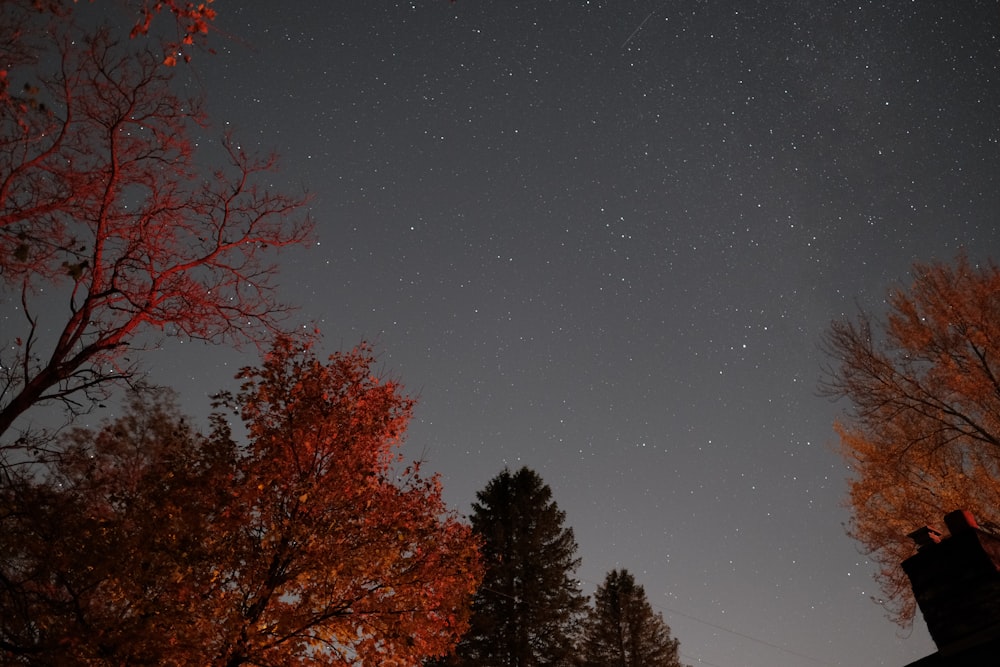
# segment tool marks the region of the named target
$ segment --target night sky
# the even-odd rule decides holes
[[[685,663],[719,667],[900,666],[933,650],[921,617],[909,633],[885,620],[868,561],[843,531],[847,470],[837,454],[832,422],[849,407],[818,396],[821,333],[829,322],[864,307],[879,313],[888,288],[905,281],[914,260],[950,259],[963,247],[974,260],[1000,255],[995,220],[1000,204],[1000,11],[995,2],[536,0],[217,1],[218,31],[182,75],[206,95],[213,126],[206,141],[231,128],[246,146],[283,155],[275,187],[310,191],[319,234],[313,247],[281,255],[283,292],[304,323],[321,328],[328,351],[372,340],[384,369],[420,398],[405,451],[441,473],[447,501],[464,515],[484,484],[505,466],[534,468],[549,483],[580,544],[582,585],[588,594],[612,567],[629,568],[679,639]],[[203,409],[206,393],[233,385],[233,372],[256,355],[187,343],[148,356],[153,380],[180,388],[191,410]]]

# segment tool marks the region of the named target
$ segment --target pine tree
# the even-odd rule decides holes
[[[589,611],[585,624],[582,645],[583,663],[585,667],[680,667],[678,640],[671,637],[670,630],[659,613],[653,611],[642,586],[636,584],[633,576],[626,570],[611,570],[596,591],[593,606]]]
[[[574,664],[576,638],[587,599],[579,591],[574,574],[581,560],[576,557],[577,544],[572,529],[564,526],[565,514],[552,498],[551,490],[535,472],[525,467],[513,474],[506,468],[478,494],[471,519],[473,530],[480,536],[486,575],[474,601],[471,628],[460,643],[453,664],[483,667],[533,667],[543,665],[556,667]]]

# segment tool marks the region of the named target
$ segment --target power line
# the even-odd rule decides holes
[[[744,633],[728,628],[687,613],[670,608],[655,602],[650,601],[650,605],[668,613],[681,616],[721,631],[729,633],[747,640],[761,644],[796,657],[809,660],[819,665],[824,665],[828,667],[837,667],[832,663],[810,656]],[[712,667],[720,667],[707,662],[701,661],[701,664],[708,665]],[[596,586],[600,585],[593,581],[580,579]],[[691,656],[684,656],[688,659],[698,660]]]
[[[689,655],[682,652],[679,652],[680,657],[689,660],[695,661],[699,665],[703,665],[707,667],[723,667],[721,666]]]
[[[758,638],[724,627],[714,623],[683,612],[678,611],[655,603],[651,603],[652,606],[657,607],[669,613],[679,615],[714,628],[775,649],[796,657],[803,658],[828,667],[836,667],[832,663],[804,654]]]
[[[681,616],[716,629],[768,647],[799,658],[805,659],[827,667],[837,667],[831,663],[793,650],[765,640],[749,635],[681,611],[650,601],[650,605],[670,614]],[[682,657],[688,660],[692,660],[701,665],[708,667],[722,667],[715,664],[687,654],[681,653]],[[517,600],[518,598],[509,594],[484,587],[483,589],[491,593],[512,599]],[[577,577],[577,581],[584,581],[595,586],[600,585],[595,582]]]

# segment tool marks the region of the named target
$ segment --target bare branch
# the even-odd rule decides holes
[[[4,332],[23,344],[6,346],[0,354],[5,383],[0,404],[0,435],[21,415],[39,402],[60,401],[73,413],[112,385],[128,379],[138,369],[130,364],[126,373],[108,372],[132,349],[141,333],[150,331],[226,344],[260,343],[281,332],[289,308],[277,300],[275,252],[310,239],[312,222],[300,213],[306,198],[269,191],[263,184],[277,166],[275,156],[249,157],[227,135],[222,142],[228,161],[207,174],[200,169],[191,132],[206,124],[197,101],[180,96],[159,54],[116,42],[107,28],[85,36],[66,19],[42,35],[52,35],[48,47],[58,58],[58,70],[44,74],[26,57],[23,75],[34,82],[26,97],[0,100],[22,111],[0,119],[0,173],[0,281],[19,288],[28,329],[22,334]],[[46,329],[57,333],[42,339],[32,303],[45,298]],[[50,319],[55,294],[64,296],[62,321]],[[186,5],[169,3],[174,13],[196,11]]]
[[[830,397],[849,399],[852,409],[838,426],[843,454],[853,468],[849,504],[854,516],[849,531],[881,566],[880,580],[890,614],[906,625],[916,609],[899,563],[913,552],[906,535],[916,526],[923,525],[956,508],[968,509],[988,519],[995,514],[1000,498],[1000,389],[992,360],[1000,355],[1000,270],[992,264],[975,267],[962,255],[952,264],[916,264],[912,286],[892,292],[886,317],[879,322],[863,312],[856,320],[832,322],[823,345],[832,363],[819,390]]]

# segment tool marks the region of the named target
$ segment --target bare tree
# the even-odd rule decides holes
[[[173,78],[177,69],[163,66],[163,56],[134,42],[119,43],[106,28],[86,36],[66,17],[33,21],[14,4],[0,11],[0,31],[13,35],[8,50],[19,55],[3,75],[5,95],[0,101],[0,294],[7,309],[0,360],[0,435],[9,430],[17,418],[39,403],[57,401],[72,412],[84,410],[113,383],[129,379],[138,371],[131,354],[154,334],[234,344],[263,340],[280,329],[288,309],[277,300],[272,250],[305,242],[311,234],[311,221],[299,212],[305,198],[272,192],[261,185],[275,168],[275,156],[253,157],[228,136],[223,140],[219,167],[206,172],[194,137],[206,124],[197,100],[182,97]]]

